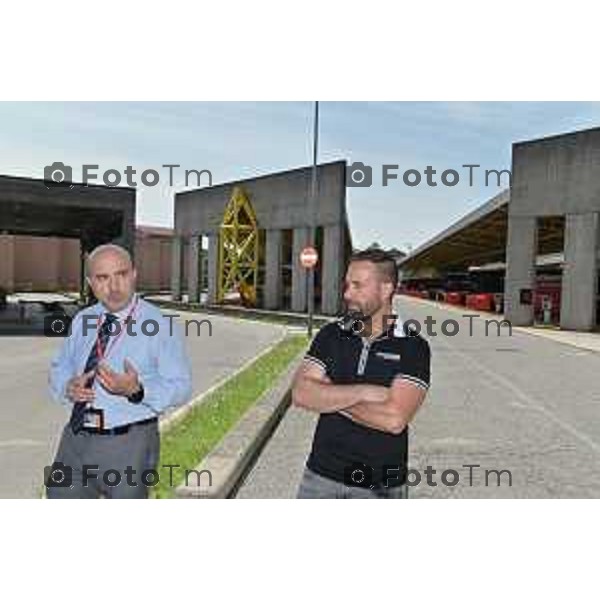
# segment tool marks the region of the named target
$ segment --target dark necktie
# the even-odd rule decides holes
[[[84,373],[95,370],[105,352],[112,330],[112,325],[119,319],[113,314],[107,313],[98,333],[97,343],[93,344],[84,369]],[[83,402],[75,402],[72,411],[69,424],[74,434],[77,434],[83,428],[87,403]],[[93,386],[95,375],[92,375],[86,384],[88,389]]]

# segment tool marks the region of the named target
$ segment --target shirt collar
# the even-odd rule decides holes
[[[381,340],[384,340],[390,337],[404,337],[405,335],[403,325],[399,315],[391,314],[387,320],[388,324],[387,329],[384,329],[377,337],[371,338],[371,343]]]
[[[387,329],[381,332],[378,336],[373,339],[373,341],[390,337],[405,337],[403,323],[399,315],[393,314],[389,317],[393,317],[393,321],[389,323]],[[392,319],[389,319],[390,322]]]
[[[406,337],[406,335],[403,322],[399,315],[395,315],[396,319],[394,324],[390,328],[392,333],[390,334],[396,337]]]
[[[134,293],[129,303],[123,308],[119,311],[110,313],[110,311],[102,303],[101,305],[102,313],[108,313],[113,314],[117,317],[119,321],[124,321],[128,315],[133,306],[137,299],[137,293]]]

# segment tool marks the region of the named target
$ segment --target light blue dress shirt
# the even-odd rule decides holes
[[[104,410],[104,427],[108,429],[157,416],[169,408],[184,404],[192,398],[191,369],[180,328],[173,319],[163,315],[157,307],[134,295],[128,306],[116,314],[123,332],[119,335],[112,335],[109,339],[104,360],[111,369],[120,373],[124,372],[124,358],[128,359],[135,369],[144,388],[144,398],[140,404],[132,404],[126,397],[110,394],[98,381],[94,381],[93,388],[96,394],[92,406]],[[96,342],[100,318],[109,311],[100,302],[79,312],[73,319],[70,336],[66,338],[57,355],[51,363],[49,382],[52,398],[71,408],[73,404],[65,395],[67,382],[73,377],[82,374],[91,349]],[[124,322],[132,307],[136,309],[131,318],[136,321],[129,326],[130,335]]]

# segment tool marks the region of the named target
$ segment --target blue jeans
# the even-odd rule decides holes
[[[298,499],[408,499],[408,486],[404,485],[393,487],[364,488],[347,486],[343,483],[326,478],[305,467],[298,491],[297,496]]]

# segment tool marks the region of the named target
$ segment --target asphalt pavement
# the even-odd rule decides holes
[[[0,498],[35,498],[41,495],[44,466],[51,463],[58,443],[61,430],[69,415],[67,410],[50,399],[47,387],[48,368],[52,357],[62,342],[61,338],[49,338],[42,336],[5,336],[0,336]],[[190,324],[186,341],[193,368],[193,387],[195,396],[216,384],[237,370],[263,350],[277,341],[284,331],[281,326],[217,316],[180,312],[180,320],[209,319],[212,326],[211,336],[207,324],[202,324],[199,335],[194,324]],[[171,310],[162,312],[173,314]]]
[[[398,300],[403,319],[415,318],[421,324],[432,349],[432,384],[426,400],[411,427],[409,462],[412,498],[600,498],[600,353],[565,342],[577,342],[579,335],[562,332],[559,341],[547,336],[533,335],[522,330],[501,328],[499,336],[494,315],[472,318],[464,316],[472,313],[403,297]],[[302,410],[291,407],[237,494],[239,498],[293,498],[312,439],[316,416]],[[427,336],[426,317],[436,320],[429,328],[437,336]],[[443,335],[442,324],[448,334],[457,329],[452,320],[458,324],[458,335]]]

